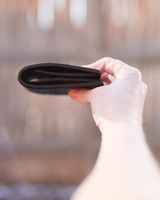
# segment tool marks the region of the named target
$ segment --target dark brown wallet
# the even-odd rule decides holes
[[[28,89],[33,92],[44,94],[68,94],[69,89],[76,88],[93,88],[104,85],[103,84],[103,83],[100,79],[101,73],[99,70],[93,69],[77,66],[67,64],[53,63],[42,63],[38,64],[35,64],[24,67],[19,71],[18,75],[18,79],[21,84]]]

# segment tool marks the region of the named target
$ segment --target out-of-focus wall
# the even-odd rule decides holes
[[[9,0],[1,0],[0,7],[0,27],[1,25],[0,34],[1,34],[0,41],[0,51],[1,59],[10,58],[21,60],[34,58],[41,59],[48,58],[52,59],[65,60],[73,60],[91,61],[103,56],[110,55],[114,55],[120,57],[127,57],[131,58],[136,57],[140,58],[157,57],[159,56],[160,46],[159,44],[160,40],[159,35],[160,31],[159,22],[159,4],[158,0],[153,1],[145,0],[137,0],[133,1],[121,0],[82,0],[80,4],[78,0],[74,1],[68,0],[38,0],[21,0],[13,0],[12,2]],[[76,4],[80,13],[84,17],[80,18],[77,9]],[[66,2],[64,5],[56,2]],[[74,12],[71,16],[72,10],[76,10],[77,12]],[[46,5],[48,1],[48,8]]]
[[[91,115],[89,106],[76,103],[71,100],[66,96],[57,96],[39,95],[31,93],[24,89],[18,82],[16,77],[18,70],[22,67],[33,63],[44,62],[61,62],[81,65],[89,63],[105,56],[112,56],[121,59],[130,64],[140,69],[144,80],[148,85],[149,90],[144,112],[144,128],[146,132],[148,143],[158,158],[160,150],[160,142],[159,123],[160,119],[159,110],[160,106],[158,85],[159,87],[160,63],[159,55],[160,49],[160,26],[159,1],[139,0],[130,1],[126,0],[34,0],[0,0],[0,128],[0,159],[1,163],[0,168],[0,177],[2,181],[12,181],[24,179],[30,182],[55,183],[79,182],[86,175],[93,165],[96,158],[100,142],[100,134],[94,123]]]

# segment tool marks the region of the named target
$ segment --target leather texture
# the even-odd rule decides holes
[[[90,89],[104,85],[103,84],[103,83],[100,79],[101,73],[99,70],[93,69],[77,66],[67,64],[55,63],[42,63],[38,64],[35,64],[24,67],[19,71],[18,75],[18,79],[21,84],[30,91],[42,94],[68,94],[68,91],[73,88],[88,88]]]

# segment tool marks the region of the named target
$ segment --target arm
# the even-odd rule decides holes
[[[82,103],[90,103],[92,111],[93,117],[102,134],[102,140],[99,155],[93,170],[80,186],[73,196],[73,200],[136,200],[156,200],[160,199],[160,174],[159,169],[146,143],[144,134],[142,128],[142,117],[143,107],[147,90],[146,86],[142,81],[140,72],[136,69],[120,61],[109,58],[104,58],[91,65],[87,66],[88,67],[100,69],[102,73],[101,79],[104,81],[105,85],[92,90],[74,89],[69,92],[70,97],[75,100]],[[111,74],[114,78],[114,81],[110,81],[109,77]]]

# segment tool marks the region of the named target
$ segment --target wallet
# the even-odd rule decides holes
[[[100,71],[96,69],[92,69],[84,67],[58,63],[42,63],[38,64],[35,64],[24,67],[19,71],[18,75],[18,79],[21,84],[30,91],[42,94],[68,94],[69,89],[78,88],[86,88],[90,89],[101,86],[103,85],[103,81],[100,80],[101,73]]]

